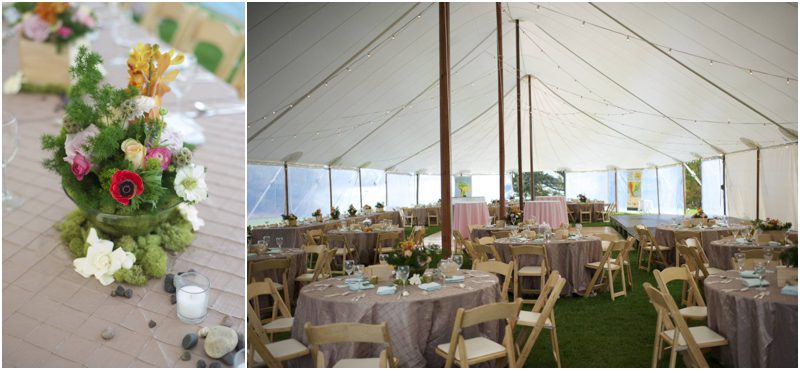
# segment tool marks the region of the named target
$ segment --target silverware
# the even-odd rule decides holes
[[[344,291],[346,292],[338,293],[334,293],[326,295],[325,297],[332,297],[341,296],[345,296],[351,293],[351,291]]]

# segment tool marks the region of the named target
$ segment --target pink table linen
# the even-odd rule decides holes
[[[557,200],[537,200],[535,201],[530,201],[525,203],[524,210],[524,215],[523,219],[526,221],[535,217],[540,224],[544,222],[548,223],[554,229],[563,224],[569,225],[569,221],[567,216],[565,203],[563,203]]]
[[[463,235],[470,235],[468,226],[471,224],[478,224],[485,225],[489,223],[489,217],[488,206],[484,203],[457,203],[453,205],[453,229],[458,231]]]

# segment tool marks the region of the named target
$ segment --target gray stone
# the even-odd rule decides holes
[[[132,298],[133,294],[132,288],[131,290],[130,288],[125,291],[124,296],[129,299]]]
[[[115,334],[114,330],[112,327],[108,327],[101,332],[101,337],[105,340],[109,340],[113,338],[114,338]]]
[[[212,362],[209,366],[209,368],[220,368],[222,367],[220,363],[215,361],[216,362]]]
[[[157,324],[154,320],[150,320],[148,324],[149,328],[154,328]]]
[[[198,341],[198,337],[197,335],[193,333],[189,333],[184,336],[182,340],[182,346],[183,348],[188,350],[193,348],[197,345]]]
[[[196,366],[198,368],[206,368],[207,366],[204,360],[201,359],[197,361]]]
[[[238,351],[245,347],[245,342],[244,335],[241,333],[237,333],[238,339],[238,341],[235,351]]]
[[[238,342],[238,335],[233,329],[223,326],[214,326],[209,328],[204,343],[204,348],[207,355],[212,358],[217,359],[222,358],[226,354],[234,350]]]
[[[172,305],[176,304],[176,295],[174,294],[173,293],[170,297],[170,301]]]
[[[176,289],[174,285],[174,274],[167,274],[164,279],[164,288],[166,292],[171,293],[175,293]]]
[[[183,361],[189,361],[191,358],[191,354],[189,351],[185,351],[181,354],[180,359]]]
[[[231,352],[222,357],[222,362],[229,366],[233,366],[234,358],[234,354],[235,353]]]
[[[125,288],[123,286],[119,285],[118,285],[115,290],[116,296],[124,296],[125,292]]]
[[[228,327],[230,327],[233,325],[233,321],[231,317],[229,315],[225,315],[222,320],[221,325]]]

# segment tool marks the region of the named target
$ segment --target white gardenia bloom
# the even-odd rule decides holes
[[[192,164],[186,166],[180,167],[177,171],[174,183],[174,189],[177,195],[189,202],[193,204],[197,203],[207,198],[207,186],[205,180],[205,170],[204,166]]]
[[[409,284],[413,286],[422,284],[421,283],[421,278],[419,274],[414,274],[409,280]]]
[[[138,96],[133,99],[135,105],[133,117],[138,117],[150,111],[156,106],[156,102],[154,98],[147,96]]]
[[[93,276],[98,279],[104,287],[114,282],[113,274],[121,268],[130,269],[135,261],[135,257],[132,253],[126,252],[122,248],[113,249],[114,245],[113,242],[99,238],[95,229],[91,227],[87,240],[89,246],[85,257],[75,259],[73,263],[75,270],[85,278]]]
[[[21,89],[23,81],[23,75],[20,70],[13,75],[8,78],[3,85],[3,93],[9,95],[14,95],[18,93]]]
[[[180,213],[184,219],[191,223],[194,231],[198,231],[201,227],[205,225],[204,220],[198,217],[198,209],[194,206],[186,203],[182,203],[178,205],[178,209]]]

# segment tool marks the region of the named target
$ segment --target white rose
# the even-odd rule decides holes
[[[196,207],[192,205],[186,203],[182,203],[178,205],[178,209],[180,213],[184,219],[191,223],[194,231],[198,231],[201,227],[205,225],[204,221],[198,215],[198,211]]]
[[[73,263],[75,270],[85,278],[94,276],[104,287],[114,282],[113,274],[121,268],[130,269],[135,261],[135,257],[132,253],[126,252],[120,248],[113,249],[114,245],[111,241],[98,238],[95,228],[91,228],[87,240],[89,246],[85,257],[75,259]]]

